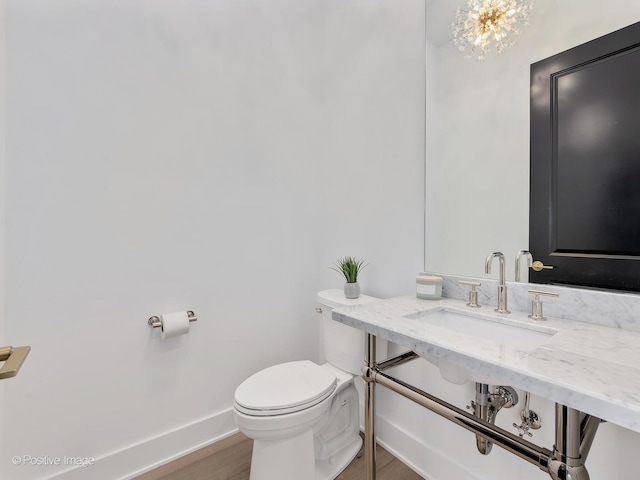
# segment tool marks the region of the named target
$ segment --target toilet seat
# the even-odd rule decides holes
[[[254,416],[274,416],[297,412],[311,407],[320,403],[331,395],[335,391],[337,384],[337,378],[333,373],[308,360],[303,360],[276,365],[258,372],[247,379],[237,388],[234,396],[236,409],[244,414]]]

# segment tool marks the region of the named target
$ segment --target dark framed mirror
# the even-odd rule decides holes
[[[631,291],[640,291],[640,22],[531,65],[530,150],[530,250],[536,259],[553,268],[531,273],[530,280],[535,283],[553,283]]]

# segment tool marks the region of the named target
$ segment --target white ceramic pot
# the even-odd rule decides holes
[[[344,293],[346,298],[351,299],[355,299],[359,297],[360,295],[360,288],[359,283],[355,282],[353,283],[345,283],[344,288]]]

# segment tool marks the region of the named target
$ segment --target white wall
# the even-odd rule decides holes
[[[167,441],[156,456],[140,447],[177,432],[185,432],[229,412],[235,387],[251,373],[276,362],[318,356],[315,291],[343,285],[338,275],[327,268],[340,255],[364,256],[370,263],[361,280],[364,292],[387,297],[412,290],[414,274],[423,267],[424,97],[424,5],[422,0],[251,0],[189,1],[99,0],[7,0],[7,65],[8,127],[6,173],[6,336],[15,344],[33,345],[27,364],[5,393],[3,479],[47,479],[63,468],[10,464],[14,455],[96,457],[103,466],[112,458],[127,460],[104,468],[98,465],[63,478],[116,479],[230,431],[223,420],[202,439]],[[163,342],[145,323],[150,315],[192,308],[200,318],[187,336]]]
[[[431,270],[482,276],[485,256],[493,251],[515,252],[528,246],[529,68],[532,63],[640,20],[640,4],[623,0],[609,1],[605,12],[601,2],[570,0],[559,2],[540,0],[535,3],[531,26],[524,31],[516,47],[499,57],[483,62],[465,60],[450,42],[440,47],[427,44],[427,106],[426,267]],[[549,478],[547,474],[495,446],[488,458],[478,454],[471,434],[404,400],[389,396],[384,391],[380,411],[396,428],[387,428],[388,443],[404,442],[405,457],[428,478],[466,480],[541,480]],[[586,465],[593,479],[637,480],[640,471],[631,452],[640,450],[640,435],[610,424],[602,424]],[[435,367],[421,360],[416,364],[406,366],[400,376],[461,407],[473,399],[473,385],[457,386],[444,383]],[[554,411],[552,403],[533,396],[532,407],[543,418],[543,428],[535,433],[532,441],[549,449],[553,444]],[[519,407],[499,413],[498,424],[516,433],[511,424],[519,421]],[[513,263],[508,263],[511,277]]]
[[[0,478],[47,479],[60,469],[11,465],[13,455],[97,457],[100,464],[69,478],[116,479],[227,431],[228,423],[212,421],[229,411],[234,387],[251,372],[278,361],[317,356],[314,292],[342,284],[327,266],[344,253],[365,256],[371,262],[362,279],[363,291],[384,297],[412,292],[414,273],[422,267],[422,215],[424,136],[424,5],[418,1],[310,0],[185,2],[9,0],[7,26],[8,142],[6,190],[6,339],[14,344],[32,344],[33,353],[2,399],[4,453]],[[560,2],[537,2],[533,22],[517,48],[491,63],[467,62],[450,46],[428,46],[427,208],[442,205],[437,185],[446,185],[462,201],[428,211],[428,256],[435,240],[444,239],[459,255],[426,259],[450,271],[479,262],[466,254],[472,244],[487,252],[503,246],[485,244],[481,234],[460,244],[452,217],[470,220],[484,232],[496,226],[485,212],[503,203],[484,203],[487,190],[504,189],[506,198],[527,201],[528,176],[519,173],[528,157],[528,64],[637,20],[637,6],[617,0],[604,19],[596,2]],[[382,439],[430,478],[525,480],[547,479],[547,475],[497,448],[488,458],[476,454],[473,436],[401,398],[379,389]],[[640,444],[637,434],[603,424],[587,464],[594,479],[635,480],[637,470],[630,459]],[[402,377],[462,407],[472,398],[472,385],[456,386],[442,382],[435,367],[422,361],[403,367]],[[187,337],[165,342],[145,325],[150,314],[193,308],[201,319]],[[533,406],[546,423],[533,439],[545,447],[552,444],[553,405],[534,397]],[[516,208],[503,217],[519,231],[526,225],[526,211]],[[516,409],[502,413],[499,422],[506,428],[518,418]],[[147,451],[157,438],[168,438],[156,458]],[[437,172],[430,162],[439,157],[448,169]],[[520,237],[504,249],[520,248]]]

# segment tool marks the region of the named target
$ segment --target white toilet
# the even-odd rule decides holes
[[[320,291],[317,296],[318,307],[321,317],[321,331],[327,363],[319,365],[307,360],[279,364],[260,371],[245,380],[236,390],[234,397],[234,414],[239,430],[254,441],[251,468],[250,480],[333,480],[352,460],[360,449],[362,442],[359,432],[359,396],[354,384],[354,375],[360,375],[364,357],[364,333],[331,320],[332,308],[366,303],[378,300],[364,295],[355,300],[346,299],[342,290]]]

